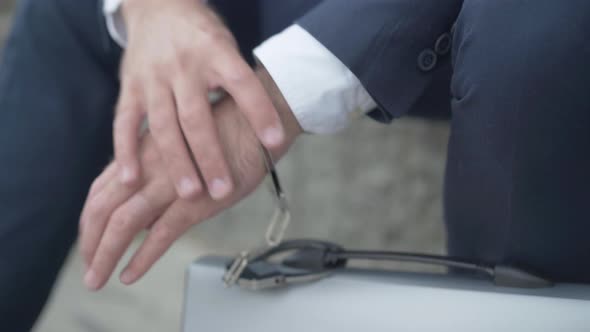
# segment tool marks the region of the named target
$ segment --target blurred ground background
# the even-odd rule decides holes
[[[288,235],[293,238],[303,236],[332,240],[351,247],[408,250],[438,253],[443,253],[445,243],[442,220],[441,198],[442,182],[448,127],[445,123],[403,119],[389,126],[380,125],[367,120],[360,121],[343,134],[326,137],[304,137],[295,145],[287,158],[280,163],[279,170],[292,205],[293,219]],[[131,287],[124,287],[114,278],[105,289],[97,294],[86,292],[82,285],[82,265],[76,250],[73,251],[62,273],[57,287],[36,331],[41,332],[178,331],[181,309],[183,280],[185,267],[198,256],[210,253],[231,253],[260,243],[272,208],[270,197],[264,190],[259,190],[256,194],[217,218],[195,228],[180,241],[175,246],[141,282]],[[12,0],[0,0],[0,50],[9,25]]]

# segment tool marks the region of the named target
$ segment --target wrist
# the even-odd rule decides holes
[[[125,27],[126,32],[128,35],[132,27],[136,26],[136,22],[145,14],[146,8],[150,5],[149,2],[152,2],[152,0],[140,1],[142,0],[123,0],[119,10],[122,21]]]
[[[144,9],[152,0],[122,0],[120,8],[121,17],[123,18],[124,22],[128,22],[139,15],[136,15],[139,11]]]
[[[278,151],[272,151],[282,156],[286,151],[295,141],[297,137],[303,133],[303,130],[298,121],[278,87],[268,72],[263,65],[258,64],[255,72],[271,99],[275,108],[279,114],[285,130],[286,138],[283,145],[276,150]]]
[[[192,0],[122,0],[120,8],[122,17],[129,29],[129,27],[133,26],[135,22],[144,18],[146,14],[155,13],[160,13],[165,10],[176,10],[182,12],[206,11],[211,9],[207,5],[205,0],[196,1]]]

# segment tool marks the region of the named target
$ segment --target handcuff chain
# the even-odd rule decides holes
[[[269,188],[275,198],[276,206],[265,234],[266,248],[259,249],[254,252],[260,253],[266,249],[278,246],[282,241],[287,228],[290,222],[291,216],[287,200],[282,188],[271,153],[260,143],[260,146],[266,170],[271,180],[271,185]],[[223,280],[228,288],[237,283],[245,269],[255,256],[251,251],[242,251],[234,260],[224,275]]]

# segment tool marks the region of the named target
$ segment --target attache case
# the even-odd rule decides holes
[[[247,331],[270,332],[335,331],[341,332],[364,331],[447,331],[451,332],[496,331],[538,332],[547,331],[590,331],[590,285],[558,284],[548,288],[526,289],[499,287],[486,280],[464,276],[348,269],[315,282],[275,289],[256,291],[235,287],[228,288],[220,281],[230,259],[215,257],[205,257],[194,262],[187,270],[183,322],[183,332],[242,332]]]

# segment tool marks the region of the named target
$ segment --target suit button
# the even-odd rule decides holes
[[[451,47],[451,37],[449,33],[444,33],[436,41],[434,49],[437,54],[441,55],[445,55],[450,51]]]
[[[434,51],[430,49],[425,49],[427,50],[422,51],[419,56],[418,59],[418,65],[419,69],[425,72],[427,72],[433,69],[436,65],[438,59],[437,55]]]

